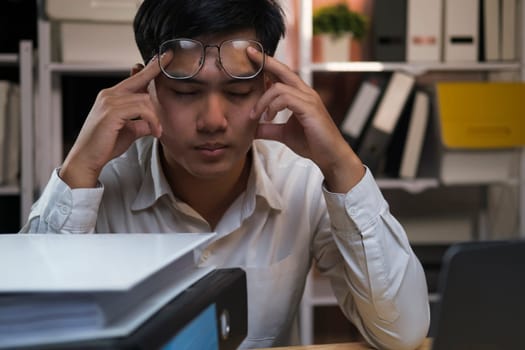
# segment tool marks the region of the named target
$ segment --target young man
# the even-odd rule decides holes
[[[371,174],[344,140],[318,95],[287,67],[272,57],[284,29],[282,12],[275,0],[145,0],[137,13],[134,25],[137,44],[147,65],[134,66],[131,77],[113,87],[100,92],[74,146],[62,165],[52,176],[42,196],[34,206],[23,232],[217,232],[217,238],[202,254],[201,263],[225,267],[243,267],[248,275],[249,332],[241,348],[265,347],[290,344],[297,341],[296,315],[312,259],[321,272],[330,278],[341,308],[370,344],[383,349],[411,349],[420,344],[426,335],[429,323],[429,311],[425,278],[422,268],[411,249],[403,228],[392,216]],[[286,124],[270,124],[277,112],[286,108],[293,112]]]

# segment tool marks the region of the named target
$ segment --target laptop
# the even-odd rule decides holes
[[[443,258],[443,265],[438,284],[439,294],[441,299],[437,309],[435,334],[431,350],[502,350],[525,349],[525,343],[522,333],[525,329],[525,240],[508,240],[506,241],[482,241],[458,243],[449,248]]]

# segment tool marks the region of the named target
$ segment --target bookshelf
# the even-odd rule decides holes
[[[452,72],[457,71],[461,72],[468,71],[479,71],[483,72],[490,71],[518,71],[522,65],[518,62],[476,62],[472,63],[458,62],[452,62],[446,63],[442,62],[430,63],[415,63],[393,62],[336,62],[312,63],[309,70],[312,72],[382,72],[403,71],[415,75],[421,75],[427,72]]]
[[[19,49],[17,53],[6,53],[0,54],[0,66],[5,67],[11,67],[18,70],[18,76],[20,88],[20,138],[21,142],[20,159],[20,176],[18,185],[0,186],[0,197],[12,196],[18,196],[20,204],[19,212],[20,218],[19,224],[22,225],[26,220],[33,202],[34,180],[34,159],[33,153],[34,149],[33,142],[34,138],[33,117],[34,94],[33,89],[33,67],[34,53],[32,40],[21,40],[19,43]],[[0,201],[6,199],[1,197]]]
[[[37,129],[42,131],[42,137],[38,138],[36,142],[39,146],[35,148],[36,160],[36,165],[39,170],[36,181],[38,191],[42,191],[48,180],[53,169],[60,165],[65,157],[64,150],[64,141],[63,137],[64,125],[63,97],[64,93],[62,83],[63,77],[74,77],[120,79],[129,75],[131,65],[127,64],[95,62],[76,63],[61,62],[56,51],[58,38],[54,35],[56,29],[50,20],[40,17],[37,24],[39,47],[38,78],[39,76],[38,89],[40,93],[40,107],[38,113],[38,122]],[[69,116],[67,118],[85,118],[88,114]],[[103,85],[99,89],[107,87]]]
[[[468,73],[479,74],[490,80],[492,76],[514,76],[521,81],[525,81],[525,45],[522,40],[525,36],[525,8],[523,0],[517,0],[518,16],[517,34],[520,44],[517,51],[518,59],[514,61],[474,62],[428,62],[420,63],[368,61],[338,62],[312,62],[313,34],[312,18],[314,4],[314,0],[301,0],[300,4],[299,23],[299,74],[308,84],[315,87],[315,75],[329,73],[338,74],[353,74],[377,72],[382,73],[389,73],[399,71],[418,77],[433,75],[446,74],[450,75]],[[303,344],[312,344],[314,340],[315,309],[321,307],[337,305],[328,280],[322,277],[313,268],[308,277],[301,306],[300,323],[301,340]],[[439,192],[444,186],[436,173],[436,178],[417,178],[413,180],[378,178],[378,185],[385,194],[403,192],[409,196],[417,196],[425,192],[432,191]],[[516,234],[525,238],[525,148],[519,151],[519,174],[517,180],[508,184],[518,187],[518,228]],[[485,227],[487,219],[484,211],[486,188],[493,184],[472,184],[472,187],[480,188],[480,213],[475,223],[475,233],[471,239],[490,239],[491,232]],[[430,293],[430,301],[435,302],[439,300],[439,295]]]
[[[35,151],[38,171],[37,182],[40,189],[46,184],[51,171],[63,161],[63,122],[61,77],[72,75],[99,76],[126,76],[129,71],[129,65],[109,64],[75,64],[59,62],[55,57],[51,24],[46,19],[38,19],[38,36],[40,45],[38,67],[39,77],[40,107],[38,113],[38,131]],[[442,62],[429,63],[381,62],[368,61],[364,62],[326,63],[311,63],[312,37],[312,0],[300,0],[299,33],[300,46],[299,59],[299,73],[306,82],[313,86],[313,76],[317,73],[338,73],[387,72],[402,71],[418,76],[436,72],[451,73],[476,72],[484,74],[518,74],[525,82],[525,44],[520,48],[519,61],[501,62],[446,63]],[[337,305],[327,281],[316,279],[312,272],[309,276],[301,309],[301,330],[303,343],[307,344],[312,342],[314,308],[318,306],[330,306]],[[443,186],[437,178],[420,178],[412,180],[390,179],[378,179],[379,186],[385,191],[404,191],[414,196],[430,190],[438,190]],[[519,198],[521,214],[519,218],[520,231],[525,237],[525,151],[521,152]],[[521,24],[525,16],[523,0],[519,0]],[[525,26],[521,25],[519,38],[525,38]],[[436,300],[439,296],[431,294],[431,300]],[[479,220],[482,227],[483,216]]]

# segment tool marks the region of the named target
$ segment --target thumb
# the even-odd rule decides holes
[[[263,123],[259,123],[257,128],[255,138],[258,139],[265,139],[277,141],[282,142],[284,133],[284,124]]]

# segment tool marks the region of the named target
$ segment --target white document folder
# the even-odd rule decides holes
[[[440,179],[443,184],[448,185],[481,184],[506,183],[518,180],[519,169],[518,169],[520,153],[519,149],[483,150],[448,150],[444,149],[441,156],[440,173]]]
[[[482,23],[484,39],[484,57],[486,61],[499,61],[501,58],[500,50],[501,36],[501,9],[500,0],[483,0],[483,11]]]
[[[45,0],[46,14],[53,20],[65,20],[70,21],[72,20],[91,21],[122,22],[131,23],[136,12],[142,1],[143,0],[99,0],[95,1],[91,0]]]
[[[502,0],[501,26],[501,60],[510,61],[517,59],[517,35],[519,29],[517,25],[518,9],[516,0]],[[521,6],[524,6],[523,1]]]
[[[479,0],[445,0],[444,25],[444,62],[474,62],[478,60],[479,32]]]
[[[423,145],[429,117],[430,109],[429,95],[422,91],[417,91],[415,95],[415,100],[412,109],[408,128],[406,141],[403,150],[399,174],[400,178],[414,179],[417,175],[417,171],[419,167]]]
[[[134,40],[133,20],[142,0],[45,0],[45,13],[51,21],[58,24],[57,38],[60,43],[55,43],[58,47],[63,62],[74,63],[102,63],[131,66],[136,63],[142,63],[142,59]]]
[[[441,61],[442,32],[443,0],[408,0],[407,7],[407,61],[412,62],[437,62]]]
[[[126,336],[134,330],[181,292],[213,270],[213,266],[197,268],[195,253],[216,235],[211,234],[86,234],[80,235],[42,234],[22,234],[0,235],[0,320],[0,348]]]
[[[341,130],[349,135],[352,139],[357,141],[359,139],[366,124],[371,115],[372,111],[380,96],[381,92],[381,88],[377,85],[370,81],[363,81],[341,125]]]

